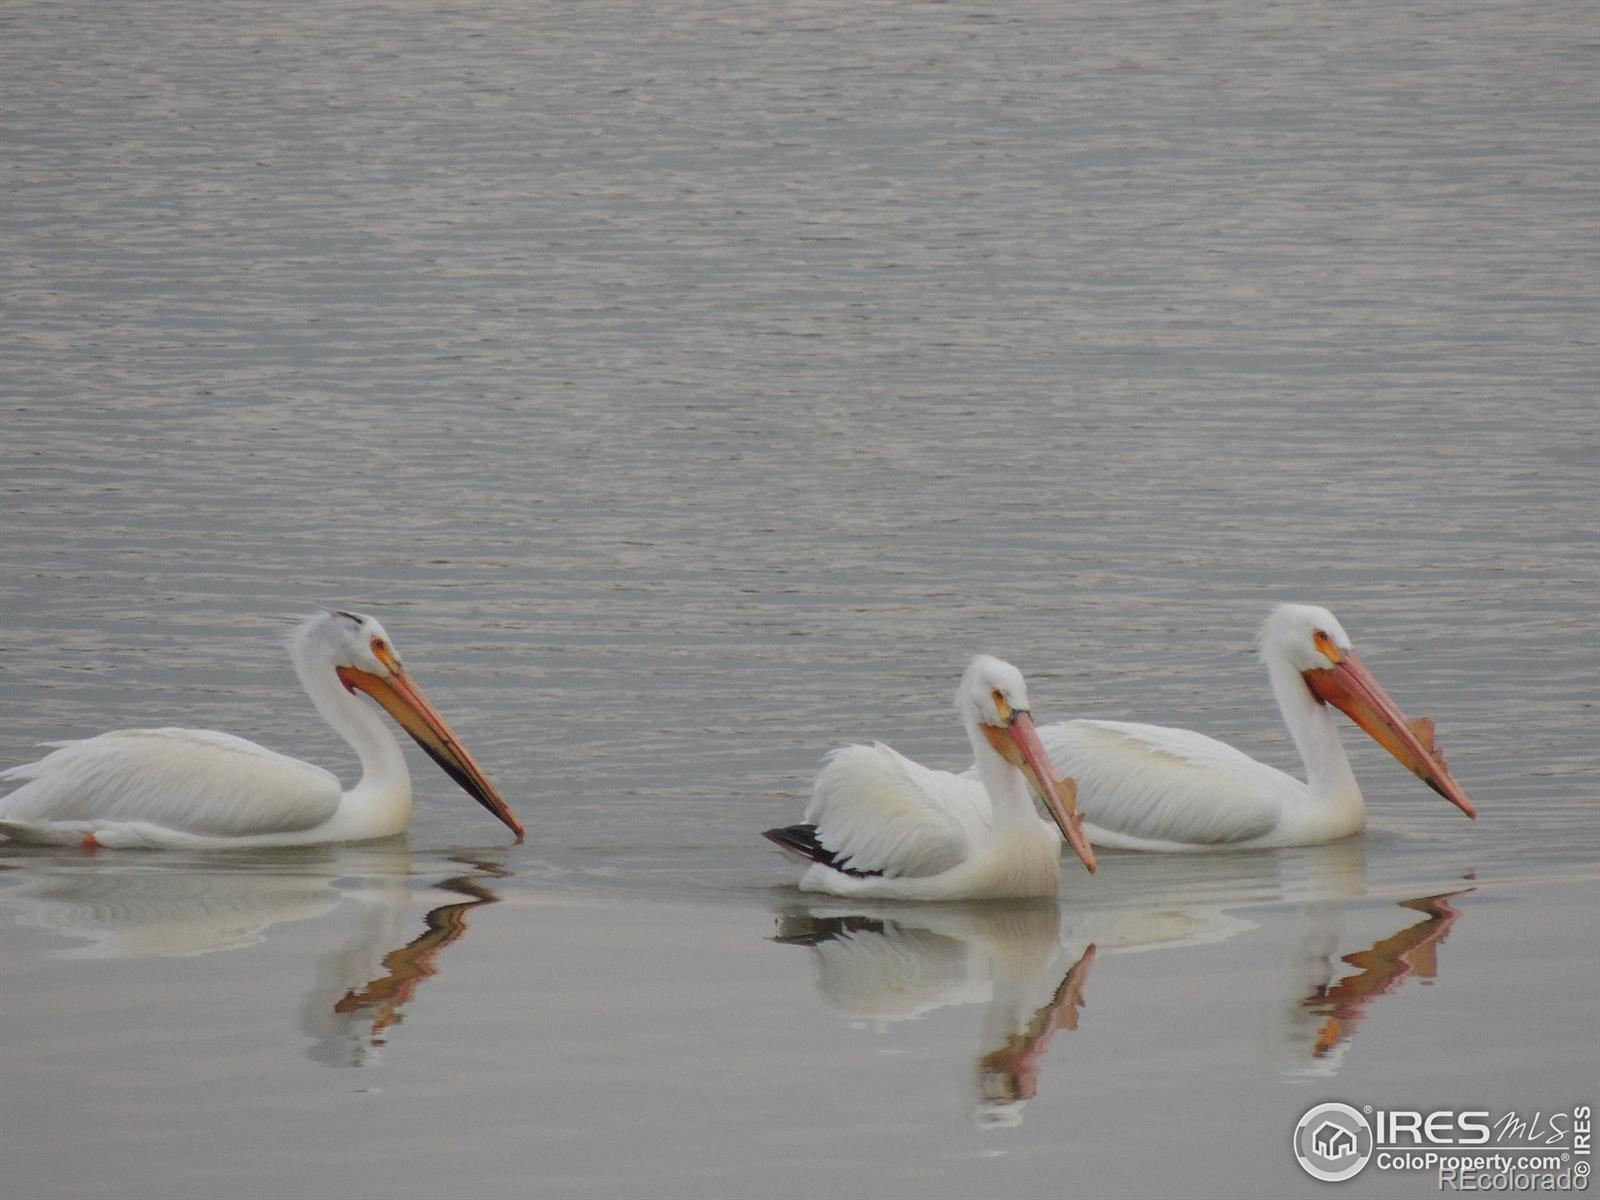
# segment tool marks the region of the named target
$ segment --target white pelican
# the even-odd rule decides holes
[[[389,837],[406,829],[412,806],[411,781],[400,746],[375,712],[353,694],[358,688],[376,700],[461,787],[523,839],[523,829],[473,759],[413,684],[383,627],[369,616],[332,610],[302,621],[288,639],[299,681],[320,713],[358,754],[363,774],[354,789],[342,792],[337,778],[326,770],[221,732],[175,728],[121,730],[62,744],[44,759],[0,772],[0,780],[22,781],[22,786],[0,798],[0,833],[19,841],[113,847],[227,847],[297,845]]]
[[[981,788],[957,775],[920,766],[883,744],[846,746],[831,753],[816,780],[803,824],[765,831],[765,837],[811,863],[800,881],[800,889],[853,897],[924,900],[1013,898],[1056,894],[1059,884],[1058,852],[1064,835],[1091,872],[1096,864],[1073,811],[1071,781],[1059,781],[1036,735],[1022,673],[1006,662],[981,654],[968,665],[955,697],[976,756]],[[1040,794],[1056,825],[1038,818],[1028,785]]]
[[[1409,721],[1359,661],[1342,626],[1326,608],[1287,603],[1274,609],[1260,629],[1259,646],[1279,707],[1306,767],[1306,783],[1253,759],[1227,745],[1189,730],[1113,721],[1075,720],[1043,727],[1037,732],[1049,755],[1077,784],[1084,832],[1095,846],[1158,851],[1291,846],[1330,841],[1362,830],[1365,804],[1347,758],[1329,703],[1343,711],[1399,761],[1472,819],[1476,810],[1448,772],[1428,718]]]

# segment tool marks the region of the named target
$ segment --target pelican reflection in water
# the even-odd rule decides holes
[[[1438,970],[1437,952],[1461,913],[1450,901],[1476,889],[1465,889],[1398,902],[1402,908],[1424,914],[1424,919],[1413,923],[1363,950],[1342,956],[1341,961],[1359,969],[1329,986],[1326,978],[1299,1002],[1301,1010],[1322,1020],[1311,1043],[1312,1057],[1335,1066],[1352,1039],[1356,1026],[1376,999],[1395,991],[1406,978],[1434,981]],[[1332,968],[1325,958],[1328,979],[1332,977]]]
[[[120,863],[51,859],[51,873],[26,877],[19,871],[0,873],[0,905],[20,923],[79,943],[53,951],[52,957],[105,959],[194,958],[257,946],[279,936],[283,926],[320,920],[347,928],[342,943],[315,955],[314,981],[300,1003],[302,1028],[311,1039],[310,1057],[333,1066],[371,1064],[423,981],[438,972],[438,955],[467,932],[466,912],[499,899],[482,880],[508,874],[495,863],[466,860],[470,869],[434,885],[454,897],[427,912],[420,935],[410,932],[416,892],[411,854],[403,849],[374,846],[328,846],[235,861],[224,867],[205,860],[153,866],[146,860]],[[284,972],[267,968],[258,974],[262,991],[274,991]]]
[[[1036,1095],[1042,1061],[1053,1037],[1063,1030],[1075,1030],[1095,949],[1090,944],[1063,973],[1059,951],[1060,908],[1054,905],[945,907],[908,910],[900,907],[839,913],[801,909],[780,913],[775,941],[811,949],[818,992],[829,1005],[849,1015],[886,1023],[913,1019],[946,1006],[985,1005],[973,1097],[975,1121],[982,1126],[1015,1125],[1022,1120],[1024,1103]]]
[[[443,949],[461,939],[467,931],[467,913],[474,908],[495,903],[501,898],[476,878],[464,874],[441,881],[435,887],[467,898],[432,908],[423,919],[424,931],[382,957],[382,973],[356,986],[349,986],[329,1010],[325,1006],[328,988],[318,988],[313,994],[325,1005],[318,1010],[307,1009],[307,1030],[319,1039],[311,1057],[335,1066],[363,1065],[372,1060],[372,1053],[387,1045],[386,1031],[403,1020],[402,1007],[411,1001],[422,982],[438,973],[437,957]],[[488,862],[470,862],[477,872],[500,879],[511,873],[503,867]],[[335,988],[342,979],[336,974],[331,978]]]
[[[1050,1001],[1036,1011],[1024,1029],[1010,1037],[1005,1044],[984,1055],[978,1062],[978,1087],[986,1111],[993,1112],[1033,1098],[1037,1093],[1039,1067],[1052,1038],[1061,1030],[1074,1031],[1078,1026],[1078,1013],[1084,1004],[1084,989],[1095,954],[1095,946],[1091,943],[1063,977]]]
[[[151,869],[145,864],[56,860],[48,872],[35,875],[16,870],[0,875],[0,906],[12,913],[18,924],[77,942],[49,952],[51,958],[124,960],[197,956],[252,946],[262,942],[273,927],[323,918],[340,905],[342,893],[331,886],[336,875],[350,873],[349,860],[313,850],[314,858],[295,857],[271,871],[259,871],[244,863],[229,869],[203,864],[185,864],[183,869]],[[389,867],[383,864],[374,887],[386,886]],[[362,855],[363,869],[373,869],[371,855]]]

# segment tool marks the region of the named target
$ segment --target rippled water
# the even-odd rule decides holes
[[[280,854],[92,856],[0,848],[0,1000],[6,1185],[28,1195],[929,1193],[1096,1191],[1268,1194],[1311,1188],[1283,1147],[1312,1100],[1555,1108],[1593,1095],[1594,1055],[1600,428],[1592,91],[1598,52],[1577,6],[1179,5],[310,5],[12,4],[0,16],[0,274],[0,764],[27,761],[38,742],[134,724],[205,724],[353,772],[294,684],[278,636],[316,601],[372,610],[530,828],[520,848],[418,756],[419,810],[405,845]],[[1178,859],[1108,854],[1093,881],[1068,871],[1060,906],[870,911],[802,897],[758,831],[798,816],[819,754],[841,740],[882,738],[937,766],[966,757],[949,696],[966,655],[986,648],[1023,666],[1041,719],[1085,715],[1182,723],[1286,767],[1294,758],[1251,650],[1255,623],[1280,598],[1327,603],[1406,710],[1429,713],[1481,818],[1470,824],[1351,731],[1373,826],[1362,840],[1319,849]]]

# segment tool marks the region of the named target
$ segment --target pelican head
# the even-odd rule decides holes
[[[1447,769],[1442,753],[1434,742],[1433,722],[1428,718],[1408,719],[1359,660],[1343,627],[1327,609],[1314,605],[1284,604],[1275,608],[1262,626],[1259,641],[1262,657],[1268,662],[1286,662],[1299,672],[1316,701],[1336,706],[1403,765],[1471,818],[1475,818],[1475,809]]]
[[[341,610],[319,613],[300,624],[291,640],[294,659],[303,671],[331,665],[341,684],[352,694],[359,690],[374,699],[457,784],[515,833],[518,843],[524,839],[524,830],[479,766],[411,680],[392,641],[380,623],[371,616]]]
[[[1030,710],[1026,682],[1016,666],[992,656],[978,655],[970,661],[957,691],[956,706],[969,730],[978,730],[996,753],[1022,773],[1043,802],[1062,834],[1091,874],[1096,868],[1094,854],[1081,830],[1081,817],[1075,811],[1075,789],[1069,780],[1058,780],[1048,756],[1037,735]]]

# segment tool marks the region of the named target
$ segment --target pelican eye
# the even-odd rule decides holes
[[[1012,710],[1003,694],[998,688],[992,691],[991,696],[997,712],[1001,720],[1009,722],[1012,715]]]
[[[1313,633],[1313,642],[1316,649],[1326,658],[1335,663],[1341,662],[1343,656],[1327,633],[1321,629],[1316,629]]]

